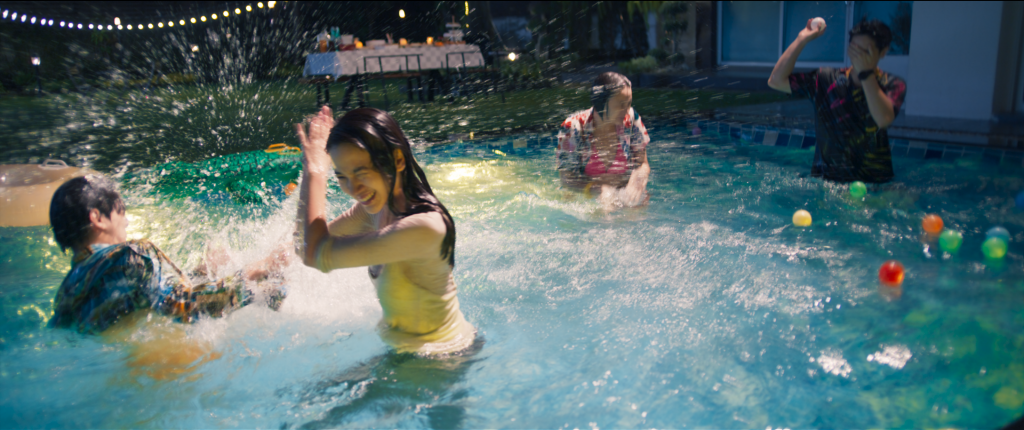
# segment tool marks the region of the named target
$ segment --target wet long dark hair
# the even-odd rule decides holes
[[[423,171],[414,158],[408,140],[394,118],[386,112],[375,108],[360,108],[348,112],[336,122],[330,133],[327,142],[327,151],[344,143],[353,144],[367,151],[375,168],[385,177],[389,187],[388,208],[400,218],[416,214],[434,211],[441,214],[446,227],[446,232],[441,246],[440,255],[448,260],[450,266],[454,267],[456,230],[453,219],[445,207],[436,197]],[[394,149],[400,149],[405,159],[405,167],[402,173],[401,186],[407,203],[405,212],[399,212],[394,205],[393,189],[397,173]]]
[[[626,88],[631,88],[631,81],[623,75],[615,72],[606,72],[599,75],[593,83],[591,91],[591,100],[594,111],[603,120],[607,120],[608,103],[612,97]]]

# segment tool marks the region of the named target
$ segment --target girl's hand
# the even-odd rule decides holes
[[[331,161],[326,149],[327,140],[335,121],[334,120],[330,107],[324,106],[319,112],[308,119],[308,128],[302,124],[296,124],[296,133],[302,147],[304,168],[312,174],[327,174]]]

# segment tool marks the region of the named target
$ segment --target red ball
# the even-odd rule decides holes
[[[886,286],[898,286],[904,281],[904,267],[898,261],[890,260],[883,264],[879,270],[879,280]]]

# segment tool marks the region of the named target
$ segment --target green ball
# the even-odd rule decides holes
[[[996,259],[1001,259],[1006,255],[1008,247],[1007,243],[1002,239],[998,237],[991,237],[984,241],[982,248],[982,252],[987,258]]]
[[[947,229],[941,233],[939,237],[939,244],[941,249],[946,252],[953,253],[959,249],[962,243],[963,238],[961,233],[954,230]]]
[[[859,181],[855,181],[850,184],[849,189],[850,195],[854,198],[858,198],[856,199],[863,198],[867,193],[867,187],[863,182]]]

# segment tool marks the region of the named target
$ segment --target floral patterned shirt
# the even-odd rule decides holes
[[[593,107],[573,114],[564,121],[558,136],[558,146],[556,152],[557,166],[558,170],[567,170],[582,176],[586,175],[585,169],[592,150],[591,146],[594,130]],[[634,156],[645,149],[650,140],[648,133],[639,116],[631,107],[624,116],[622,126],[617,128],[618,137],[620,148],[628,162],[628,173],[639,166]]]

